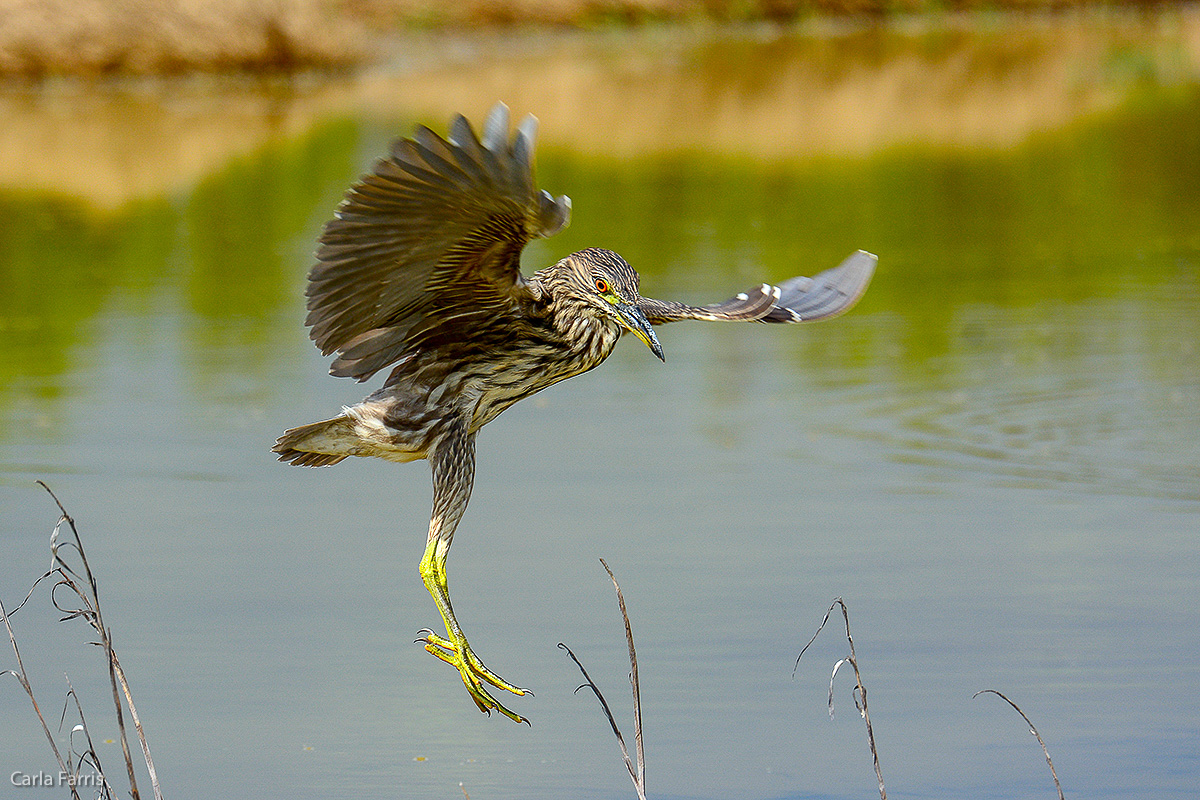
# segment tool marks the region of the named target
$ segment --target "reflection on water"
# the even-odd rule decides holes
[[[827,666],[842,655],[832,636],[791,683],[791,662],[835,593],[850,601],[889,788],[927,797],[1044,796],[1048,783],[1016,719],[965,699],[988,686],[1017,698],[1046,735],[1066,786],[1085,796],[1188,797],[1195,786],[1200,490],[1200,100],[1195,81],[1194,12],[1113,24],[1099,43],[1073,23],[1022,27],[1019,37],[961,31],[649,44],[478,46],[460,63],[368,76],[355,85],[260,93],[269,115],[244,114],[251,92],[231,86],[227,119],[219,91],[196,101],[192,132],[175,140],[162,120],[188,105],[90,101],[109,160],[73,162],[51,130],[88,117],[60,95],[1,99],[23,109],[21,159],[0,158],[0,481],[4,504],[0,590],[7,605],[39,570],[52,515],[28,484],[47,475],[86,531],[167,785],[227,797],[419,796],[525,797],[629,797],[620,762],[597,708],[570,693],[577,678],[553,644],[566,638],[620,706],[624,645],[596,555],[607,556],[625,587],[640,647],[652,793],[667,797],[870,796],[874,780],[853,713],[823,720]],[[878,278],[855,313],[812,329],[687,325],[664,329],[665,366],[625,346],[602,368],[511,409],[482,436],[477,491],[451,561],[459,610],[498,670],[536,686],[532,731],[477,717],[449,675],[408,642],[433,611],[415,573],[430,492],[424,465],[346,464],[330,470],[296,471],[272,464],[267,449],[279,430],[358,399],[365,390],[331,378],[303,335],[302,282],[314,238],[347,182],[384,148],[401,118],[485,107],[497,93],[543,115],[542,185],[574,198],[573,226],[526,252],[531,267],[587,245],[612,246],[641,271],[645,293],[694,301],[833,264],[858,246],[881,254]],[[50,768],[21,698],[0,692],[1,767]],[[66,647],[30,619],[20,631],[31,654]],[[45,676],[62,670],[44,655],[33,662]],[[354,110],[389,93],[377,114]]]
[[[197,391],[204,393],[221,372],[249,375],[262,371],[283,342],[294,338],[282,320],[298,314],[294,289],[299,278],[296,263],[306,257],[319,205],[333,206],[336,188],[355,174],[354,126],[327,125],[294,142],[284,142],[252,158],[239,158],[199,183],[184,198],[143,200],[116,211],[97,211],[69,198],[14,192],[0,193],[0,272],[5,290],[0,296],[0,318],[11,346],[0,353],[0,379],[6,387],[4,402],[20,403],[27,397],[50,399],[61,396],[73,379],[72,355],[102,333],[97,317],[178,315],[179,344]],[[46,424],[53,405],[38,403],[25,409]],[[136,340],[129,343],[135,352],[155,342]]]
[[[175,81],[112,85],[53,83],[40,92],[0,92],[0,185],[70,193],[108,208],[151,194],[184,190],[232,159],[341,115],[407,120],[413,116],[442,125],[454,112],[480,119],[498,98],[543,120],[542,143],[618,158],[674,152],[735,155],[790,162],[821,156],[864,156],[885,148],[923,143],[976,148],[1007,147],[1124,104],[1144,86],[1191,86],[1200,74],[1200,8],[1191,3],[1149,15],[1102,11],[1050,18],[1017,16],[820,27],[794,36],[770,27],[718,32],[674,27],[562,37],[505,33],[495,38],[409,38],[396,43],[392,65],[345,81],[274,83]]]

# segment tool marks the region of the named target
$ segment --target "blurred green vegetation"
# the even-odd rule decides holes
[[[0,380],[9,388],[43,397],[55,397],[62,389],[58,379],[71,368],[70,351],[94,333],[94,318],[103,311],[114,287],[119,286],[134,296],[155,276],[163,274],[171,246],[175,215],[167,203],[161,200],[135,204],[114,217],[98,216],[71,199],[53,196],[4,193],[0,197],[0,327],[8,345],[0,350]]]
[[[643,274],[646,294],[712,301],[763,279],[776,280],[830,266],[860,246],[881,255],[881,271],[857,313],[858,359],[899,360],[913,373],[971,339],[963,312],[980,306],[1004,313],[1058,314],[1081,302],[1128,299],[1148,319],[1175,304],[1176,334],[1200,339],[1200,92],[1193,89],[1148,89],[1121,109],[1008,149],[979,151],[927,146],[897,148],[865,158],[828,158],[785,164],[690,154],[617,160],[546,148],[539,155],[539,180],[547,190],[572,196],[575,219],[565,232],[526,251],[529,270],[586,246],[604,246],[619,251]],[[378,155],[395,124],[343,119],[326,122],[298,139],[281,138],[253,155],[239,157],[181,196],[144,200],[110,213],[91,210],[69,198],[8,192],[0,196],[0,325],[7,344],[0,352],[0,403],[48,401],[69,390],[73,374],[110,315],[176,316],[187,381],[201,392],[240,380],[256,391],[273,391],[261,375],[276,370],[283,353],[302,350],[302,285],[314,239],[349,181]]]
[[[355,127],[345,122],[324,125],[297,141],[282,139],[253,156],[240,158],[202,181],[183,197],[161,197],[133,203],[116,211],[95,210],[72,198],[44,194],[0,193],[0,327],[8,345],[0,351],[0,397],[9,402],[20,397],[51,400],[66,392],[90,345],[105,333],[98,321],[106,316],[182,317],[180,345],[196,386],[211,386],[222,374],[253,374],[270,362],[275,341],[289,335],[280,320],[298,325],[304,313],[296,289],[301,284],[305,255],[297,250],[301,241],[309,251],[323,216],[355,172]],[[154,341],[122,341],[124,347],[151,348]]]
[[[697,157],[598,164],[565,154],[547,154],[540,162],[540,181],[552,191],[569,191],[574,202],[574,223],[552,243],[557,252],[604,244],[622,253],[640,270],[650,290],[703,300],[761,279],[780,280],[798,272],[810,274],[861,247],[881,255],[880,271],[857,313],[880,313],[899,319],[905,358],[919,362],[947,353],[961,334],[955,322],[963,309],[977,304],[1012,309],[1129,295],[1177,297],[1196,304],[1200,272],[1200,92],[1192,89],[1150,92],[1132,106],[1003,151],[902,147],[864,159],[827,159],[785,166]]]
[[[239,158],[220,172],[203,180],[188,197],[180,221],[187,265],[178,285],[191,323],[186,328],[189,362],[196,366],[201,385],[211,381],[216,374],[257,374],[268,368],[278,345],[298,331],[304,312],[299,288],[320,226],[356,173],[356,126],[337,120],[296,141],[283,140],[251,156]]]

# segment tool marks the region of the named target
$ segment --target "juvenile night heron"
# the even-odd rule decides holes
[[[421,126],[352,187],[321,235],[306,294],[310,335],[325,356],[337,352],[330,374],[365,381],[385,367],[392,367],[384,386],[335,418],[287,430],[273,448],[280,460],[303,466],[327,466],[351,456],[374,456],[398,462],[428,459],[433,473],[433,508],[420,573],[445,623],[446,637],[422,630],[426,650],[456,668],[479,710],[526,721],[493,698],[486,685],[522,696],[527,692],[490,671],[471,650],[452,610],[445,562],[454,532],[468,504],[473,482],[475,436],[481,427],[522,398],[601,364],[625,331],[634,334],[661,360],[664,352],[651,326],[686,319],[795,323],[825,319],[846,311],[860,298],[874,271],[876,257],[861,251],[815,278],[795,277],[776,286],[764,284],[719,304],[697,307],[641,297],[638,274],[615,252],[593,248],[576,252],[526,278],[519,272],[520,253],[529,239],[553,235],[569,222],[570,200],[537,190],[532,172],[536,119],[527,116],[510,141],[507,107],[493,107],[479,138],[462,115],[452,120],[448,140]]]

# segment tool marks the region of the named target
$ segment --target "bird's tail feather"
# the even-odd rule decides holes
[[[277,441],[271,451],[279,455],[279,461],[290,462],[296,466],[326,466],[335,464],[352,454],[346,444],[353,439],[353,420],[343,415],[332,419],[301,426],[287,430]]]

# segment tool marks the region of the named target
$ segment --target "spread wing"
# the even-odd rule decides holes
[[[447,140],[420,126],[412,138],[396,141],[389,155],[350,189],[321,236],[306,293],[310,336],[325,355],[338,352],[330,373],[363,380],[421,347],[447,340],[469,338],[481,322],[512,311],[515,301],[530,294],[518,268],[521,250],[531,238],[553,235],[569,222],[570,202],[566,196],[555,198],[536,189],[533,172],[533,150],[537,119],[527,116],[510,142],[508,108],[498,103],[489,114],[479,138],[462,115],[453,119]]]
[[[877,257],[860,249],[836,267],[812,277],[794,277],[776,286],[764,284],[720,303],[698,307],[678,303],[642,298],[637,305],[653,325],[688,319],[731,321],[754,321],[784,323],[811,322],[836,316],[852,308],[865,291],[874,273]]]

